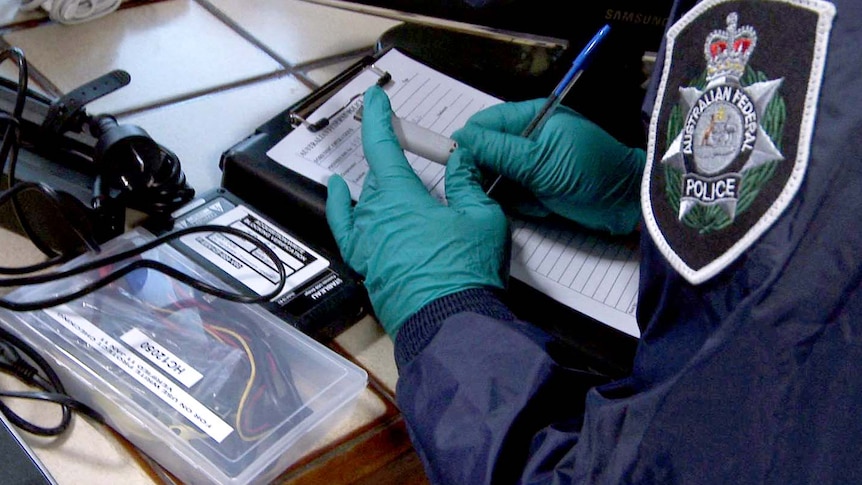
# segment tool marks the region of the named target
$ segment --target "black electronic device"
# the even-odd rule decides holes
[[[274,251],[285,265],[287,276],[284,290],[272,300],[262,304],[269,311],[304,333],[322,342],[327,342],[368,313],[371,308],[359,276],[338,258],[320,245],[307,243],[290,228],[294,225],[283,217],[276,219],[289,224],[280,224],[225,189],[215,189],[198,197],[185,207],[176,211],[168,226],[144,224],[146,228],[158,235],[171,230],[207,224],[224,225],[240,229],[255,236]],[[277,280],[274,271],[253,247],[244,247],[239,242],[216,235],[200,235],[176,240],[170,243],[187,257],[229,285],[241,291],[252,291],[263,295]]]
[[[57,483],[30,447],[8,421],[2,413],[0,413],[0,455],[3,459],[3,466],[0,466],[0,483],[7,485],[53,485]]]
[[[602,0],[566,5],[554,0],[306,0],[306,1],[398,20],[456,30],[505,41],[518,40],[551,44],[565,42],[585,43],[590,37],[585,32],[594,32],[604,24],[610,23],[614,29],[627,29],[632,39],[641,38],[642,42],[634,48],[655,50],[667,20],[672,2],[668,0]]]

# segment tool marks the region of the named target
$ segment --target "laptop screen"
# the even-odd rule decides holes
[[[568,9],[557,0],[305,0],[311,3],[320,4],[407,22],[443,27],[509,40],[518,39],[533,40],[542,45],[565,47],[569,44],[582,45],[603,25],[608,24],[616,31],[626,32],[626,37],[644,51],[657,51],[673,0],[600,0],[588,2],[578,2]]]

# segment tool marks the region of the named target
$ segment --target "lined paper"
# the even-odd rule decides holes
[[[517,219],[512,220],[513,235],[511,275],[556,300],[622,332],[638,337],[639,331],[635,317],[638,291],[639,269],[639,253],[636,245],[604,238],[597,235],[574,231],[569,228],[556,227],[550,223],[540,224]]]
[[[639,260],[637,249],[616,241],[557,227],[514,219],[513,224],[513,244],[511,275],[552,298],[605,324],[636,337],[640,335],[635,319]],[[345,109],[331,119],[329,126],[315,134],[302,126],[293,130],[266,154],[276,162],[322,184],[334,173],[341,175],[347,182],[354,200],[358,200],[368,167],[362,151],[360,124],[353,116],[361,105],[361,94],[378,80],[378,75],[372,70],[364,70],[307,118],[312,122]],[[410,58],[393,48],[375,62],[375,66],[392,74],[393,81],[385,87],[396,115],[448,136],[463,125],[472,114],[501,101]],[[409,162],[432,194],[444,201],[444,167],[413,154],[406,153]]]

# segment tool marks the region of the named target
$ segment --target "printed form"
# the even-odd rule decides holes
[[[635,320],[639,259],[636,248],[594,237],[513,219],[513,251],[511,265],[511,275],[560,302],[622,332],[639,338],[639,331]],[[360,124],[354,117],[362,102],[362,93],[380,77],[373,69],[365,69],[346,84],[306,119],[312,123],[323,117],[330,117],[329,126],[315,133],[301,126],[293,130],[266,153],[270,158],[282,165],[324,185],[333,173],[341,175],[347,182],[354,200],[358,200],[368,167],[362,151]],[[447,136],[465,124],[472,114],[501,101],[392,49],[374,63],[375,67],[392,75],[392,81],[385,87],[396,115]],[[407,159],[431,193],[441,201],[445,200],[444,187],[445,167],[406,151]]]

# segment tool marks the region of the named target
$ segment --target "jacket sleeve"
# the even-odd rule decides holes
[[[413,316],[401,329],[396,339],[396,358],[400,374],[397,390],[397,401],[407,423],[412,440],[432,483],[507,483],[519,481],[548,480],[552,475],[571,473],[572,449],[577,442],[583,415],[584,397],[588,389],[606,381],[604,377],[568,366],[548,335],[536,327],[518,320],[490,290],[472,289],[438,299]]]

